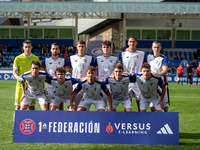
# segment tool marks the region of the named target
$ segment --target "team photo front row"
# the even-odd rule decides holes
[[[70,76],[66,76],[66,69],[63,67],[57,67],[55,70],[55,76],[51,76],[45,71],[40,70],[41,66],[40,62],[36,61],[31,61],[30,71],[24,73],[16,79],[21,84],[22,90],[21,105],[20,110],[26,110],[31,104],[31,102],[36,100],[40,106],[42,110],[55,110],[59,107],[61,103],[65,103],[69,110],[70,111],[89,111],[91,105],[94,104],[97,111],[105,111],[107,105],[107,111],[116,111],[117,106],[121,103],[124,107],[124,111],[132,111],[132,101],[129,95],[129,84],[133,83],[137,83],[138,87],[141,92],[139,100],[139,107],[141,112],[145,112],[151,103],[154,107],[157,112],[162,112],[164,108],[164,104],[163,100],[165,95],[166,88],[164,83],[161,77],[155,77],[151,72],[150,65],[147,63],[143,63],[141,68],[141,72],[131,74],[124,71],[122,64],[118,63],[114,66],[113,73],[109,76],[103,81],[100,81],[96,74],[97,70],[94,66],[90,66],[86,68],[86,76],[82,78],[74,78]],[[54,90],[52,98],[50,102],[47,102],[47,99],[45,95],[44,84],[45,82],[52,85],[55,90]],[[80,93],[82,93],[77,101],[75,97]]]

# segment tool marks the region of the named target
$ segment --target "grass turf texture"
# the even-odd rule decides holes
[[[0,99],[1,103],[0,124],[0,149],[27,149],[25,150],[32,149],[30,150],[37,149],[80,149],[116,149],[114,150],[129,149],[172,149],[180,150],[187,149],[185,150],[196,149],[194,150],[200,149],[200,108],[199,110],[200,102],[199,92],[200,90],[200,86],[193,86],[179,85],[179,86],[175,83],[169,83],[171,105],[169,108],[170,112],[179,112],[179,146],[150,145],[130,145],[108,144],[57,144],[35,143],[31,144],[25,143],[13,143],[13,136],[9,134],[13,128],[13,116],[15,108],[14,103],[14,99],[15,87],[16,81],[0,81]],[[133,107],[133,111],[136,111],[136,104],[134,99]],[[123,111],[121,104],[118,108],[118,111]],[[37,104],[36,109],[41,110]],[[93,107],[90,109],[95,110],[95,108]],[[67,110],[66,106],[64,110]]]

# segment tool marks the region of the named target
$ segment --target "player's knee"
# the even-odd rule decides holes
[[[126,113],[127,112],[131,112],[133,110],[130,108],[125,108]]]
[[[103,109],[99,109],[96,111],[106,111]]]
[[[77,110],[78,111],[86,111],[86,108],[82,107],[78,107]]]
[[[16,105],[16,110],[20,110],[20,106]]]
[[[35,106],[29,106],[29,110],[34,110],[35,108]]]
[[[140,112],[146,112],[146,110],[142,109],[141,108]]]

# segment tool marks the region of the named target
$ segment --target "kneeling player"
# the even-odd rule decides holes
[[[85,92],[82,99],[81,100],[79,105],[77,111],[85,111],[90,109],[91,104],[94,104],[96,108],[97,111],[105,111],[105,103],[102,97],[100,95],[102,89],[108,97],[109,104],[111,105],[110,109],[112,112],[112,99],[108,89],[107,89],[105,84],[101,82],[95,80],[95,67],[91,66],[90,66],[86,69],[86,73],[87,79],[79,83],[75,89],[72,93],[70,100],[70,110],[76,110],[74,109],[73,108],[73,104],[74,98],[77,93],[83,89],[84,93]]]
[[[166,90],[165,85],[161,77],[154,77],[151,73],[150,66],[148,63],[144,63],[142,66],[141,73],[135,73],[133,76],[133,81],[137,82],[142,95],[141,94],[140,109],[141,112],[145,112],[151,102],[153,103],[157,112],[162,112],[163,107],[164,105],[163,100],[165,93]],[[157,90],[157,89],[159,85],[162,90],[161,96],[158,95]]]
[[[125,111],[132,111],[132,104],[130,100],[128,92],[129,84],[131,81],[132,83],[132,77],[127,75],[123,75],[123,66],[120,64],[118,64],[114,66],[114,70],[113,72],[114,78],[112,78],[108,77],[104,82],[106,84],[110,84],[111,90],[113,109],[115,112],[116,110],[116,109],[120,102],[123,106]],[[108,111],[110,111],[110,105],[108,105]]]
[[[37,61],[32,61],[31,64],[31,71],[26,72],[23,74],[22,75],[22,79],[24,79],[27,83],[27,90],[25,90],[25,83],[22,84],[22,90],[23,94],[21,98],[21,109],[19,110],[26,110],[29,105],[31,104],[32,100],[36,99],[38,102],[42,110],[47,110],[47,102],[46,98],[44,94],[44,82],[46,81],[50,81],[50,77],[48,73],[44,71],[40,71],[39,69],[40,67],[40,63]]]
[[[50,108],[50,110],[56,110],[61,103],[64,102],[69,109],[70,102],[70,98],[72,90],[73,87],[71,86],[79,82],[79,80],[74,78],[68,77],[66,77],[66,70],[62,67],[57,67],[55,71],[55,75],[56,77],[51,78],[51,85],[54,87],[55,91],[55,92],[51,101]],[[75,109],[75,105],[73,102],[72,108]]]

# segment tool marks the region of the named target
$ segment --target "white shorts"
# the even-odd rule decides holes
[[[162,110],[160,105],[161,104],[157,105],[160,99],[160,97],[159,96],[155,97],[154,97],[147,99],[142,96],[141,98],[140,105],[140,110],[146,110],[148,107],[150,103],[154,103],[153,104],[156,110]]]
[[[62,97],[64,98],[54,95],[51,101],[50,106],[58,106],[58,108],[63,101],[66,105],[67,106],[71,105],[70,104],[70,98],[66,98]],[[73,104],[74,104],[74,103],[73,102]]]
[[[116,109],[119,104],[121,103],[122,104],[124,108],[131,108],[132,110],[132,104],[129,98],[127,99],[121,100],[117,100],[112,98],[112,101],[113,109]],[[110,109],[110,103],[107,108],[108,109]]]
[[[85,110],[89,110],[89,109],[92,103],[93,104],[94,104],[96,108],[96,110],[100,109],[104,109],[105,111],[105,103],[102,97],[102,99],[95,100],[87,98],[83,98],[82,100],[81,98],[80,105],[79,103],[78,107],[83,107],[87,109]]]
[[[39,105],[43,104],[47,104],[47,100],[45,95],[44,94],[38,95],[34,95],[27,90],[26,93],[26,94],[28,98],[28,100],[25,96],[23,99],[21,103],[21,105],[30,105],[32,101],[33,100],[37,100]]]
[[[139,88],[137,83],[130,83],[129,86],[129,91],[130,97],[131,99],[135,97],[136,100],[139,101],[141,100],[141,92]]]
[[[166,89],[166,91],[163,99],[164,107],[168,107],[169,105],[168,93]],[[154,104],[152,103],[151,102],[149,106],[151,107],[154,107]],[[167,86],[166,84],[166,88],[169,88]],[[161,91],[160,88],[159,90]]]
[[[52,87],[48,85],[46,87],[46,92],[47,102],[50,103],[51,103],[51,101],[53,97],[55,90],[53,86]]]

